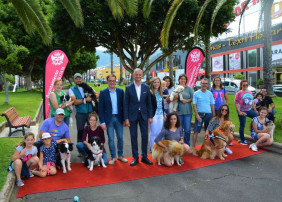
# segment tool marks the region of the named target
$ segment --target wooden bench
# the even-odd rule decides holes
[[[10,136],[14,133],[18,131],[22,131],[23,132],[23,136],[25,135],[25,131],[24,127],[30,128],[31,121],[31,117],[30,116],[20,117],[19,116],[15,108],[13,107],[11,107],[1,114],[1,116],[5,116],[7,120],[9,128],[9,136]],[[22,127],[22,129],[19,129],[12,132],[12,128],[14,128],[16,129],[20,127]]]

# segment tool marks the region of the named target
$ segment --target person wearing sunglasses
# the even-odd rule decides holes
[[[222,87],[222,82],[220,77],[218,76],[216,76],[213,80],[213,84],[211,89],[210,91],[212,92],[215,102],[215,106],[214,104],[215,109],[215,113],[217,113],[217,112],[221,106],[221,105],[226,104],[228,105],[229,101],[228,96],[226,89]]]
[[[208,127],[205,133],[205,136],[207,136],[212,133],[212,131],[219,127],[222,123],[222,122],[226,121],[230,121],[229,116],[229,108],[227,104],[222,104],[217,112],[215,117],[213,117],[209,123]],[[230,133],[228,136],[228,140],[226,145],[227,145],[231,145],[231,144],[233,140],[234,139],[232,134]],[[226,146],[225,148],[225,152],[229,154],[231,154],[233,153],[230,148],[229,148]]]
[[[202,123],[204,123],[204,127],[206,132],[210,120],[215,114],[214,106],[215,102],[213,96],[213,95],[208,89],[207,91],[208,85],[208,79],[204,77],[201,81],[201,89],[200,89],[194,93],[193,100],[193,106],[195,113],[195,122],[194,126],[193,143],[192,147],[196,147],[195,146],[197,139],[198,133],[200,133],[202,127]]]
[[[240,90],[236,93],[235,100],[235,105],[240,123],[239,133],[240,135],[240,139],[239,143],[243,145],[248,145],[247,141],[246,141],[244,136],[244,132],[246,121],[246,117],[253,118],[258,116],[258,114],[255,110],[255,105],[253,101],[253,97],[252,92],[248,90],[248,80],[242,80],[240,83]]]

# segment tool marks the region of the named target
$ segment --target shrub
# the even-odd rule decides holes
[[[234,79],[238,79],[241,80],[246,79],[245,76],[239,73],[233,76]]]

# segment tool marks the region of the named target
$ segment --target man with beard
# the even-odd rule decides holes
[[[94,109],[93,108],[91,101],[92,101],[92,98],[90,97],[85,98],[85,95],[82,87],[81,87],[78,85],[82,83],[82,76],[80,73],[76,73],[75,75],[74,73],[74,79],[75,85],[69,89],[69,97],[70,95],[72,101],[74,101],[74,104],[76,108],[76,114],[75,119],[76,117],[77,133],[77,142],[82,142],[83,132],[85,124],[86,122],[89,126],[88,119],[88,117],[90,113],[92,113]]]

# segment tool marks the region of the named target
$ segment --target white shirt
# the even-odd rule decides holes
[[[138,101],[140,101],[141,91],[141,84],[138,86],[135,82],[134,80],[135,89],[137,94]]]

